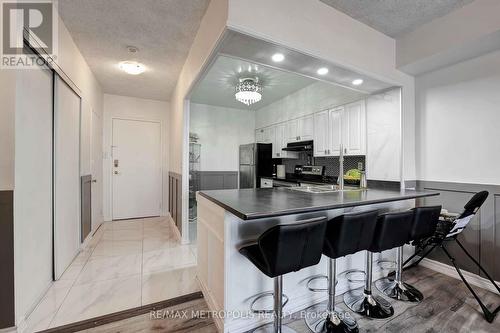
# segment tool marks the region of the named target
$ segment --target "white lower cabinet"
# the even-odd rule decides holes
[[[343,145],[344,151],[344,155],[364,155],[366,152],[366,119],[364,101],[361,101],[314,114],[314,156],[340,156],[340,146]]]

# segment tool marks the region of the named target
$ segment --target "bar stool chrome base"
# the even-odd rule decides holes
[[[272,291],[266,291],[268,292],[263,292],[255,295],[252,297],[253,299],[250,305],[250,309],[252,313],[259,314],[270,314],[274,312],[274,310],[272,309],[255,309],[255,304],[262,299],[266,297],[270,297],[274,299],[274,292]],[[289,299],[287,295],[283,294],[282,297],[282,307],[283,307],[288,303]]]
[[[379,319],[384,319],[390,317],[394,314],[394,310],[390,303],[381,297],[365,293],[363,289],[358,289],[349,291],[344,294],[344,301],[348,308],[357,313],[370,318]]]
[[[278,331],[276,331],[274,326],[273,323],[270,323],[263,326],[257,328],[252,332],[255,333],[275,333]],[[298,332],[289,327],[285,325],[282,325],[279,332],[284,333],[298,333]]]
[[[324,303],[317,304],[307,309],[306,319],[305,320],[306,324],[311,331],[315,333],[358,333],[359,331],[356,320],[348,312],[338,311],[331,313],[327,311],[327,302],[322,302]]]
[[[397,282],[388,278],[383,278],[376,281],[375,285],[380,292],[391,298],[403,301],[409,302],[413,302],[417,303],[422,301],[424,297],[422,293],[414,287],[404,282]]]

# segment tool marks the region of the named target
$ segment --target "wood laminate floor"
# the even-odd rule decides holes
[[[422,267],[404,273],[405,280],[422,291],[425,297],[424,301],[417,305],[390,300],[396,312],[393,317],[385,320],[372,320],[353,315],[358,321],[361,332],[473,332],[500,332],[500,316],[491,325],[482,318],[479,307],[472,296],[461,281]],[[90,329],[84,332],[116,333],[155,332],[217,332],[213,320],[194,318],[174,318],[152,319],[150,313]],[[176,310],[189,312],[208,309],[204,299],[191,301],[168,309],[169,314]],[[301,333],[310,332],[301,317],[302,313],[298,312],[285,320],[285,324]],[[500,296],[485,290],[477,288],[479,294],[490,308],[500,305]],[[337,305],[342,309],[347,310],[340,295],[337,299]]]

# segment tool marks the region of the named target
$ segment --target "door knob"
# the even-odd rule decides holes
[[[97,183],[97,179],[93,179],[92,182],[93,183]]]
[[[114,171],[114,174],[117,175],[120,173],[118,171]]]

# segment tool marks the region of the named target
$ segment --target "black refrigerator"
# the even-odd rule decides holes
[[[272,153],[272,144],[256,143],[251,144],[246,144],[239,147],[239,189],[252,188],[260,188],[260,179],[263,177],[272,177],[273,170]]]

